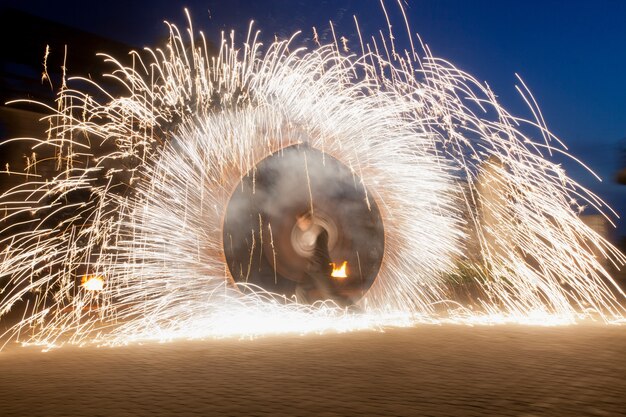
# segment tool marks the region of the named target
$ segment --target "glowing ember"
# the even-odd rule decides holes
[[[346,278],[348,277],[347,272],[347,268],[348,262],[344,261],[341,265],[340,267],[337,267],[335,263],[332,263],[333,269],[331,276],[334,278]]]
[[[86,275],[81,278],[81,286],[89,291],[102,291],[104,287],[104,279],[102,276],[94,275]]]

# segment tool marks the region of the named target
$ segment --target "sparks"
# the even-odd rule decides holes
[[[263,47],[252,32],[240,46],[233,35],[222,39],[216,54],[211,54],[204,39],[187,38],[172,24],[167,48],[133,52],[135,67],[127,67],[108,57],[118,68],[112,75],[127,91],[126,95],[94,97],[91,79],[73,78],[59,93],[57,110],[49,108],[50,136],[36,143],[37,153],[53,149],[56,172],[49,178],[32,179],[0,196],[3,211],[0,316],[15,308],[24,308],[24,318],[4,335],[4,339],[51,346],[62,342],[120,344],[132,341],[283,332],[339,331],[423,322],[498,323],[504,322],[564,324],[592,316],[607,322],[625,322],[624,295],[607,272],[606,263],[624,265],[625,257],[581,221],[573,201],[613,215],[601,199],[566,176],[562,168],[543,154],[567,153],[559,140],[548,131],[528,89],[519,89],[538,119],[530,122],[507,113],[488,86],[425,50],[404,52],[379,53],[380,38],[363,39],[360,56],[337,44],[317,45],[311,51],[297,46],[295,37]],[[305,306],[252,285],[235,286],[224,260],[223,220],[232,189],[264,158],[299,143],[314,148],[349,166],[367,191],[365,202],[378,205],[385,230],[384,257],[375,282],[358,303],[364,313],[349,313],[328,301]],[[461,281],[471,287],[470,302],[456,300],[452,287]],[[250,239],[261,248],[264,239],[276,239],[269,224],[268,233]],[[83,270],[100,271],[83,282],[77,278]]]

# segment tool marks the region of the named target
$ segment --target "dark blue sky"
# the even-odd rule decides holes
[[[564,164],[569,174],[596,192],[626,217],[626,186],[617,185],[613,180],[619,165],[619,144],[626,136],[626,1],[519,1],[409,0],[406,6],[413,32],[418,32],[434,53],[489,83],[504,105],[516,115],[530,116],[515,88],[515,73],[519,73],[537,98],[550,129],[570,146],[570,152],[590,165],[605,180],[601,184],[572,163]],[[298,29],[303,31],[303,38],[310,37],[312,25],[323,33],[332,19],[338,32],[353,40],[350,46],[357,48],[352,15],[357,15],[363,33],[375,33],[379,28],[386,32],[386,23],[378,0],[305,1],[301,0],[250,1],[244,0],[181,1],[161,0],[142,2],[111,0],[100,2],[70,1],[31,1],[7,0],[4,4],[139,47],[153,45],[166,37],[164,18],[185,27],[183,7],[190,8],[196,29],[203,29],[209,38],[218,39],[220,30],[235,28],[242,38],[252,18],[266,36],[287,36]],[[395,0],[386,0],[400,47],[406,44],[405,30]],[[626,233],[626,220],[619,228]],[[78,67],[69,71],[81,72]]]

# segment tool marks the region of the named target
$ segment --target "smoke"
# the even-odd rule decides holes
[[[267,274],[273,275],[276,268],[281,279],[296,280],[303,271],[306,264],[294,241],[294,229],[297,215],[312,209],[315,221],[329,231],[331,256],[337,263],[348,261],[353,270],[353,285],[364,293],[374,280],[383,257],[384,234],[382,221],[375,201],[369,196],[359,176],[333,157],[312,148],[305,143],[284,148],[259,162],[242,180],[235,188],[228,204],[224,225],[224,248],[231,273],[237,281],[268,283]],[[290,292],[282,286],[270,286],[267,290]],[[264,254],[272,269],[257,264],[263,263]],[[279,265],[273,265],[276,258]]]

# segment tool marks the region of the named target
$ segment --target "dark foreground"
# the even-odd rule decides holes
[[[231,415],[252,416],[299,415],[332,416],[341,415],[496,416],[626,416],[626,327],[578,326],[559,328],[515,327],[421,326],[416,328],[322,336],[278,336],[252,340],[215,340],[110,348],[65,348],[45,353],[33,348],[10,348],[0,354],[0,416],[116,416]]]

